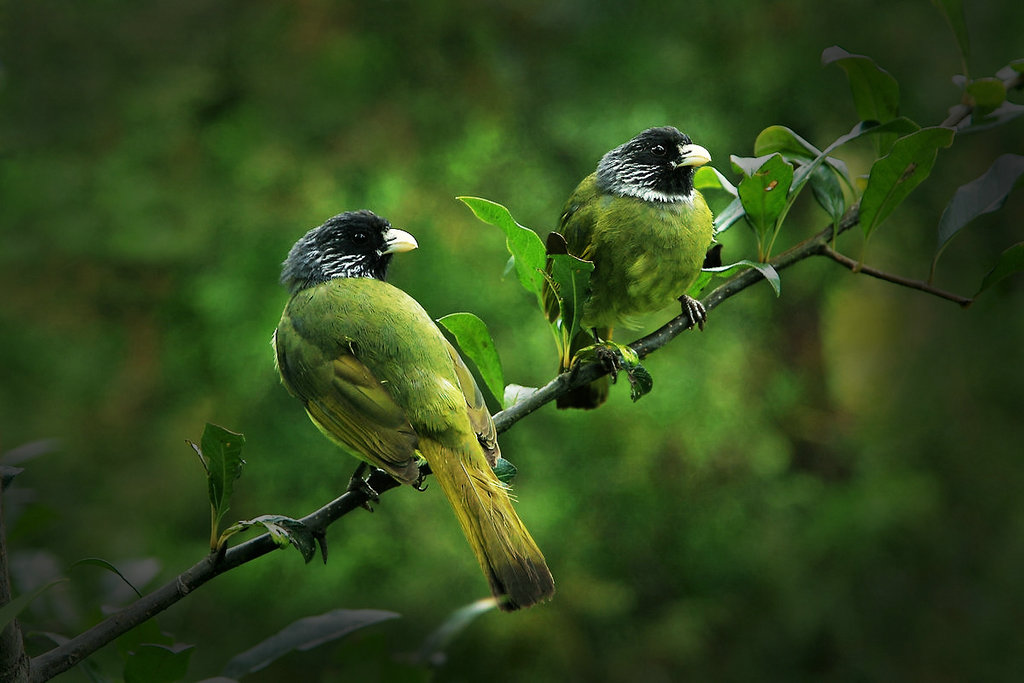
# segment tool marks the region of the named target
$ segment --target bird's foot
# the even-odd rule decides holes
[[[624,366],[628,367],[638,361],[636,354],[631,348],[609,340],[596,340],[594,344],[582,348],[574,355],[571,364],[572,371],[576,371],[583,363],[596,362],[601,364],[606,374],[610,376],[612,383],[616,381],[618,373]]]
[[[370,512],[374,512],[370,502],[376,503],[379,502],[379,495],[370,485],[366,478],[366,474],[369,469],[369,465],[364,462],[360,462],[356,470],[351,477],[347,489],[348,492],[356,493],[361,495],[365,498],[360,506]]]
[[[689,317],[691,322],[691,327],[695,325],[702,331],[703,331],[707,318],[707,313],[705,308],[701,302],[687,295],[684,295],[679,298],[682,308],[682,312],[686,313]]]

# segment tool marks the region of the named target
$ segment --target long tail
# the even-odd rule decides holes
[[[421,438],[420,449],[451,505],[502,610],[510,611],[529,606],[552,597],[554,590],[553,579],[541,552],[514,510],[506,485],[499,481],[487,464],[475,441],[462,447],[450,448],[435,441]]]
[[[559,397],[556,401],[557,408],[562,409],[572,408],[581,409],[594,409],[604,403],[609,394],[610,388],[608,375],[601,377],[586,385],[576,388]],[[572,341],[567,355],[569,360],[581,349],[594,343],[594,337],[587,331],[580,331]],[[603,329],[597,332],[602,339],[610,339],[610,330]],[[567,368],[563,367],[565,360],[560,363],[559,372],[564,372]]]

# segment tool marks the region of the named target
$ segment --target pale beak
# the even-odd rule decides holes
[[[711,161],[711,156],[707,149],[697,144],[688,144],[679,147],[681,159],[676,165],[677,167],[684,166],[698,167],[706,164]]]
[[[399,253],[410,251],[417,248],[418,244],[415,238],[409,233],[399,229],[391,228],[384,234],[385,244],[385,248],[381,254]]]

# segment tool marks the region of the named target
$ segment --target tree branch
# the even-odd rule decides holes
[[[221,557],[210,554],[160,588],[144,596],[71,640],[32,659],[29,679],[30,683],[41,683],[69,669],[114,639],[166,609],[218,575],[280,548],[266,533],[227,550]],[[351,490],[300,520],[315,534],[324,532],[331,523],[368,502],[368,495],[363,490]],[[379,494],[399,486],[399,482],[380,470],[372,469],[367,483]]]
[[[922,291],[956,303],[962,307],[968,307],[974,301],[972,299],[937,288],[924,281],[911,279],[885,272],[862,264],[834,250],[825,244],[819,252],[851,270],[902,286]]]
[[[27,680],[27,675],[29,668],[29,660],[24,648],[22,633],[17,619],[13,619],[4,628],[0,629],[0,681],[20,682]],[[5,606],[11,602],[12,596],[8,567],[6,547],[6,535],[3,512],[3,484],[0,482],[0,606]]]

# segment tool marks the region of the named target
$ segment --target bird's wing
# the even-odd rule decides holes
[[[324,358],[322,349],[304,339],[291,326],[278,327],[275,343],[279,367],[289,389],[302,400],[311,419],[328,437],[351,450],[371,464],[388,472],[403,482],[412,483],[418,479],[418,436],[405,413],[370,369],[355,356],[348,345],[333,359]]]
[[[496,429],[490,414],[486,406],[484,396],[468,368],[454,347],[445,339],[444,341],[452,361],[458,383],[466,402],[469,419],[472,427],[483,449],[489,465],[493,468],[500,456],[500,449],[498,445]]]

